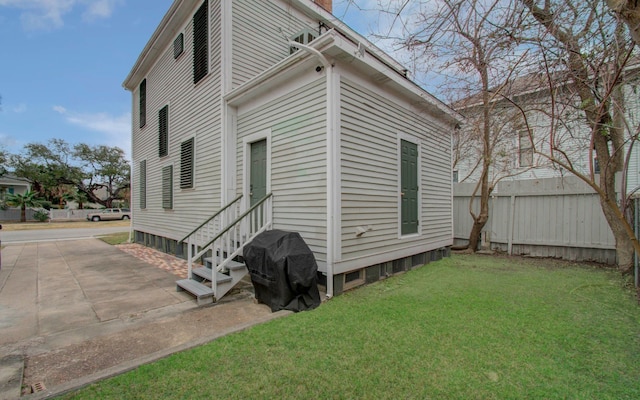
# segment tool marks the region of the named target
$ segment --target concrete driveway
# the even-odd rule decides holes
[[[11,244],[2,249],[2,266],[0,270],[0,398],[15,398],[16,378],[20,375],[19,389],[22,382],[22,366],[26,365],[24,385],[42,388],[41,396],[57,393],[133,368],[138,365],[208,341],[220,336],[281,315],[271,313],[267,306],[255,304],[247,291],[230,297],[212,307],[198,307],[190,295],[176,291],[176,276],[96,239],[85,240]]]

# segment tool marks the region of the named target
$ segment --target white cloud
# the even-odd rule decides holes
[[[103,19],[109,18],[112,14],[116,4],[121,2],[118,0],[91,0],[86,3],[88,3],[87,8],[83,14],[83,19],[86,21],[91,21],[102,18]]]
[[[107,18],[111,16],[116,5],[123,0],[0,0],[0,6],[16,8],[24,10],[20,16],[23,27],[27,30],[48,30],[61,28],[64,24],[64,19],[65,15],[71,12],[77,6],[84,8],[83,17],[84,21],[91,21],[101,18]]]
[[[54,110],[64,116],[67,122],[82,128],[99,133],[104,135],[103,140],[97,140],[102,144],[114,147],[118,147],[125,151],[125,155],[129,160],[131,157],[131,113],[126,113],[119,116],[114,116],[107,113],[80,113],[72,112],[61,106],[53,106]]]
[[[67,110],[62,106],[57,105],[52,107],[54,111],[55,111],[61,114],[65,114]]]

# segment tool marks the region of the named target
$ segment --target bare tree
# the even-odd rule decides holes
[[[513,135],[505,123],[510,117],[500,113],[496,107],[499,88],[505,86],[523,65],[527,51],[521,49],[514,35],[522,20],[522,8],[515,7],[516,3],[510,0],[440,0],[423,2],[420,12],[413,13],[408,21],[402,21],[405,31],[402,42],[405,47],[423,61],[423,67],[430,69],[436,69],[446,76],[446,93],[451,101],[464,98],[464,102],[454,102],[456,108],[468,117],[468,122],[455,134],[454,163],[471,158],[476,162],[471,169],[478,180],[468,210],[474,221],[469,237],[469,247],[473,252],[477,249],[483,228],[488,220],[490,195],[499,181],[516,172],[506,159],[513,159],[512,155],[501,154],[510,147],[502,145]],[[480,205],[475,206],[477,197]]]
[[[566,0],[520,0],[529,11],[528,38],[529,44],[536,47],[538,51],[536,59],[541,67],[539,73],[547,81],[546,86],[549,102],[546,108],[549,119],[547,149],[537,148],[536,152],[584,181],[598,193],[602,210],[615,238],[619,268],[629,270],[632,264],[633,250],[640,253],[640,245],[625,215],[626,201],[626,176],[629,163],[628,154],[637,138],[638,130],[625,116],[624,86],[626,82],[625,72],[628,68],[633,49],[633,42],[624,28],[600,0],[577,2]],[[567,136],[576,137],[585,133],[588,145],[587,152],[596,156],[600,167],[599,174],[594,169],[590,156],[587,164],[576,159]],[[530,116],[522,105],[514,101],[526,121],[530,121]],[[619,199],[616,192],[622,192],[623,196]],[[617,182],[616,175],[623,176]],[[572,114],[578,121],[567,116]]]
[[[606,0],[609,6],[627,25],[630,31],[632,37],[636,44],[640,44],[640,2],[637,0]]]

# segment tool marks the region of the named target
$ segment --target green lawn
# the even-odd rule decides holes
[[[632,292],[617,272],[554,261],[468,255],[457,255],[410,272],[339,296],[314,311],[300,313],[241,332],[86,388],[67,398],[158,399],[235,399],[239,398],[340,399],[636,399],[640,398],[640,308]]]

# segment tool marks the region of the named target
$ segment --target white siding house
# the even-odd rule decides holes
[[[370,282],[446,255],[453,242],[451,164],[451,135],[459,121],[458,114],[409,80],[399,65],[312,0],[176,0],[151,38],[123,85],[132,92],[133,134],[132,212],[136,241],[184,256],[187,251],[180,241],[228,204],[238,215],[271,194],[265,217],[270,228],[299,232],[315,254],[329,297],[359,283]],[[222,217],[211,230],[219,231],[235,217]],[[318,2],[330,10],[331,1]]]

